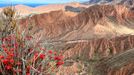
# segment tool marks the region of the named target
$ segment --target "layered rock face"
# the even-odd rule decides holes
[[[31,17],[26,18],[22,19],[21,19],[20,23],[23,25],[26,25],[30,22],[28,21],[35,22],[35,25],[39,26],[37,25],[42,26],[46,26],[48,24],[54,24],[52,23],[62,20],[66,19],[65,20],[69,17],[61,10],[57,11],[51,11],[50,13],[46,13],[42,14],[34,15]]]
[[[48,13],[48,14],[46,13],[38,15],[35,15],[30,18],[30,21],[32,20],[37,26],[42,25],[44,34],[43,35],[49,39],[53,40],[54,41],[60,40],[63,41],[75,40],[82,39],[91,39],[95,37],[104,37],[109,36],[111,37],[120,35],[125,34],[133,34],[133,30],[131,29],[133,26],[133,20],[132,22],[134,16],[132,12],[131,12],[124,6],[119,5],[115,6],[111,5],[94,5],[96,6],[92,6],[81,12],[77,15],[73,17],[70,17],[65,14],[65,12],[61,11],[56,11]],[[28,19],[24,19],[20,22],[25,25],[26,25],[28,21]],[[124,32],[125,30],[126,32],[126,33]],[[120,27],[120,31],[119,29]],[[132,24],[129,24],[130,23]]]
[[[64,54],[65,59],[66,58],[70,58],[69,57],[71,58],[76,56],[85,58],[86,59],[92,59],[97,52],[101,57],[101,58],[106,57],[112,55],[118,54],[123,52],[134,47],[134,37],[133,35],[131,36],[123,36],[117,37],[110,39],[104,38],[100,39],[88,40],[82,40],[66,42],[66,44],[64,48],[63,46],[63,50],[66,50]]]
[[[91,62],[91,60],[98,59],[100,59],[96,62],[98,62],[104,59],[107,59],[107,57],[111,57],[117,54],[119,54],[128,50],[134,47],[134,21],[134,12],[126,7],[122,5],[93,5],[95,6],[91,6],[83,11],[79,13],[75,16],[70,16],[65,13],[67,12],[59,11],[55,11],[38,15],[35,15],[29,18],[25,18],[20,21],[21,24],[27,26],[29,21],[30,21],[36,25],[35,27],[39,27],[43,29],[40,31],[44,37],[42,40],[49,40],[48,42],[53,44],[56,49],[61,48],[64,55],[65,59],[72,59],[78,58],[83,59],[81,60],[77,59],[82,62],[83,60]],[[116,75],[122,75],[122,68],[121,70],[117,70],[116,72],[112,70],[109,70],[109,75],[115,74]],[[68,75],[72,75],[79,74],[75,69],[75,72],[70,71],[69,70],[67,74],[65,73],[61,73],[61,74]],[[128,72],[127,69],[133,70],[133,67],[132,67],[127,64],[129,66],[124,67],[123,66],[123,71]],[[61,71],[66,69],[67,70],[71,68],[67,67],[63,67]],[[72,68],[76,69],[76,65],[71,65],[73,66]],[[124,73],[124,74],[129,75],[128,73]],[[79,64],[77,63],[75,62],[75,64]]]

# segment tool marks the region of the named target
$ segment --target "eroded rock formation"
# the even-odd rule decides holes
[[[39,15],[35,15],[30,17],[29,20],[27,18],[23,19],[22,19],[20,23],[24,25],[27,25],[29,21],[34,21],[31,23],[35,23],[36,27],[40,27],[44,29],[41,31],[44,36],[45,39],[49,40],[51,40],[47,42],[52,44],[56,42],[61,42],[58,44],[54,44],[54,47],[57,49],[59,46],[61,50],[62,49],[64,56],[65,59],[70,58],[70,59],[78,57],[89,61],[94,59],[95,58],[99,58],[100,60],[119,54],[128,50],[129,49],[134,48],[134,25],[133,27],[134,21],[134,12],[131,10],[122,5],[95,5],[88,8],[81,12],[77,15],[72,17],[65,14],[65,12],[61,11],[55,11],[48,13],[41,14]],[[116,70],[108,70],[109,74],[110,75],[114,74],[117,75],[122,75],[122,72],[125,71],[126,73],[123,73],[127,75],[127,69],[128,67],[131,71],[131,68],[129,68],[130,63],[127,67],[123,67],[123,69],[115,71]],[[69,72],[68,70],[68,74],[74,74]],[[76,66],[71,66],[74,68],[76,68]],[[68,68],[70,67],[65,67]]]
[[[90,41],[86,40],[81,40],[77,41],[67,42],[65,46],[64,44],[65,47],[63,47],[63,50],[66,50],[64,54],[64,56],[65,58],[79,56],[77,57],[82,57],[86,59],[92,59],[96,53],[100,54],[101,57],[106,57],[110,55],[114,55],[125,51],[134,47],[134,37],[133,35],[129,36],[131,35],[127,36],[123,36],[117,37],[110,39],[104,38],[100,39],[88,40]]]
[[[125,27],[126,28],[130,27],[131,26],[132,29],[133,25],[133,21],[130,20],[134,18],[133,12],[132,12],[124,6],[120,5],[115,6],[111,5],[96,5],[88,8],[77,15],[78,16],[70,17],[65,15],[65,12],[59,11],[49,12],[51,13],[45,14],[35,15],[30,18],[33,22],[34,23],[38,26],[43,27],[43,31],[44,33],[43,35],[49,39],[58,40],[58,39],[63,41],[70,40],[85,39],[89,39],[94,38],[95,35],[99,37],[100,37],[102,33],[103,33],[102,37],[109,35],[111,36],[120,34],[120,33],[115,31],[119,29],[114,29],[119,27],[117,26],[121,26],[120,25]],[[100,34],[96,34],[96,32],[94,31],[98,30],[98,27],[101,28],[100,30],[102,30],[103,27],[104,33],[101,31]],[[24,19],[20,22],[25,25],[30,21],[27,20],[29,19]],[[111,26],[115,28],[113,29],[111,29]],[[130,21],[131,24],[129,24],[130,23],[127,21]],[[130,25],[128,26],[126,25],[128,24]],[[110,31],[108,30],[106,29],[110,29]],[[129,34],[131,33],[127,33],[125,34]],[[122,32],[124,31],[119,31]]]
[[[94,75],[130,75],[134,74],[134,49],[131,49],[127,51],[119,54],[111,58],[107,59],[106,59],[103,61],[102,61],[98,64],[94,70],[95,70],[94,73]]]

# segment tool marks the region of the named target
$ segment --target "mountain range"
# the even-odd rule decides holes
[[[65,4],[54,4],[44,5],[33,7],[28,6],[24,5],[18,5],[14,6],[18,14],[19,12],[19,15],[26,16],[34,14],[39,14],[48,12],[52,11],[61,10],[65,10],[66,5],[67,6],[78,7],[87,7],[87,5],[85,5],[78,3],[69,3]],[[0,11],[2,11],[3,8],[6,8],[4,7],[2,7],[1,9],[0,7]]]
[[[48,13],[37,14],[32,16],[29,18],[25,18],[21,19],[20,23],[24,26],[27,26],[29,21],[32,22],[35,28],[34,30],[35,32],[36,28],[40,30],[40,32],[44,38],[43,38],[41,42],[45,40],[53,46],[54,46],[54,49],[59,49],[63,51],[64,57],[67,62],[66,63],[68,64],[72,62],[73,62],[73,64],[69,66],[65,66],[61,67],[60,72],[57,73],[59,74],[64,73],[65,75],[69,74],[69,75],[77,73],[78,69],[77,65],[83,65],[84,63],[83,62],[89,63],[85,65],[91,65],[89,66],[84,66],[84,67],[81,73],[86,74],[84,75],[89,75],[90,72],[93,65],[91,67],[92,62],[91,60],[104,59],[107,57],[113,56],[119,54],[128,50],[134,47],[134,41],[133,43],[134,35],[134,25],[133,27],[134,21],[134,11],[132,10],[128,7],[124,5],[114,5],[108,4],[110,5],[94,4],[96,5],[92,5],[77,13],[75,11],[75,15],[71,16],[66,13],[66,11],[61,10],[48,12]],[[134,69],[128,65],[134,65],[132,63],[130,64],[125,64],[129,62],[130,61],[125,61],[124,65],[127,65],[126,67],[122,66],[123,67],[118,70],[114,71],[115,68],[114,68],[106,74],[104,75],[129,75],[127,69],[129,68],[130,72]],[[90,68],[87,71],[86,68]],[[78,64],[77,60],[78,61],[80,62]]]
[[[77,74],[84,75],[133,75],[134,73],[134,55],[133,57],[134,50],[130,50],[134,48],[134,13],[133,6],[134,0],[91,0],[83,4],[79,3],[59,4],[52,5],[48,5],[36,7],[34,8],[22,5],[19,5],[15,6],[16,10],[21,12],[20,14],[24,16],[25,15],[30,15],[19,19],[19,24],[21,24],[21,28],[22,30],[30,26],[32,31],[34,32],[33,36],[38,36],[36,35],[41,34],[42,36],[41,42],[43,45],[47,43],[47,46],[50,46],[54,48],[52,49],[59,50],[64,56],[65,63],[64,65],[60,67],[60,69],[57,73],[57,75],[79,75]],[[34,13],[36,14],[31,14]]]

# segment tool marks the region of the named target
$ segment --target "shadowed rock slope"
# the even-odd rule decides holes
[[[95,70],[94,73],[94,75],[130,75],[134,74],[134,49],[130,49],[132,50],[129,50],[120,54],[114,56],[114,57],[101,61],[98,65],[94,70]]]

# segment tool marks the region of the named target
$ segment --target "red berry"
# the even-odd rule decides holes
[[[10,51],[14,51],[15,49],[14,48],[10,48]]]
[[[44,54],[40,54],[40,58],[43,59],[45,58],[45,55]]]
[[[3,59],[5,60],[2,60],[3,64],[8,64],[9,61],[7,59]]]
[[[13,58],[12,60],[11,58],[10,63],[12,63],[13,65],[14,61]]]
[[[2,44],[2,48],[5,48],[6,46],[7,45]]]
[[[8,65],[4,67],[8,70],[9,70],[13,67],[9,65]]]
[[[5,57],[1,55],[0,58],[1,59],[3,59]]]
[[[64,64],[64,62],[62,61],[58,61],[56,65],[58,67]]]
[[[52,54],[54,52],[51,50],[49,50],[48,53]]]
[[[62,60],[64,58],[61,56],[56,56],[55,55],[54,60]]]
[[[4,51],[8,51],[8,49],[7,48],[3,48]]]

